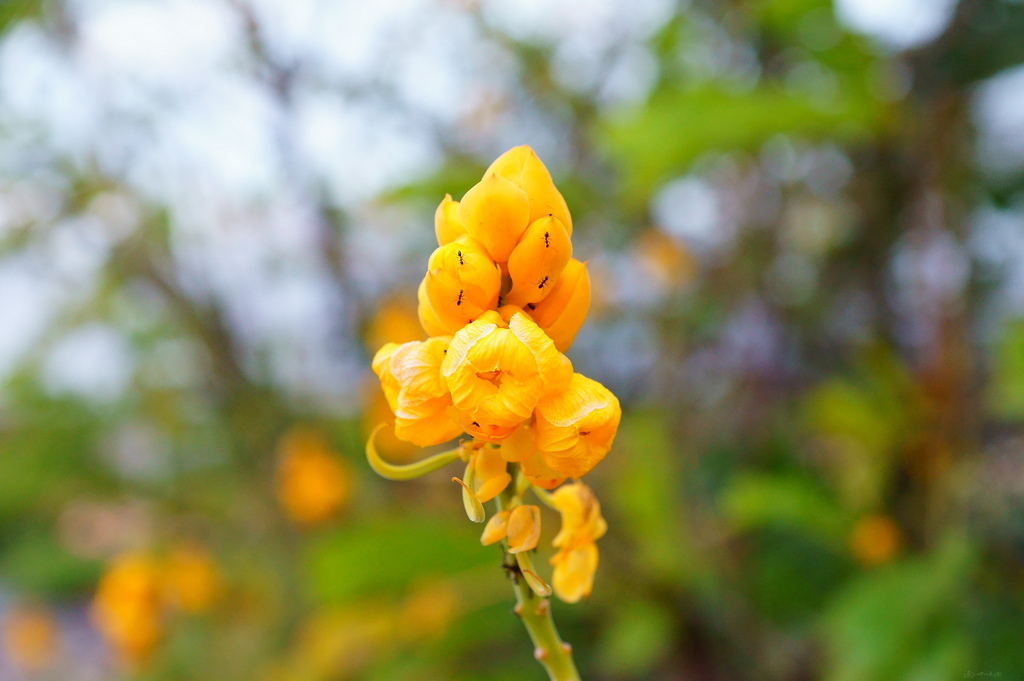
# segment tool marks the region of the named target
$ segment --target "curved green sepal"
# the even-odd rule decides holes
[[[382,423],[373,430],[369,437],[366,446],[366,457],[371,468],[380,476],[390,480],[402,481],[414,479],[439,469],[460,458],[460,448],[450,450],[434,455],[416,463],[400,465],[386,462],[381,458],[375,447],[374,442],[376,435],[388,424]]]

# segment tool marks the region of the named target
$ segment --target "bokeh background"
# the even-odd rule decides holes
[[[419,338],[414,292],[433,244],[432,212],[446,191],[460,198],[497,154],[526,142],[548,163],[574,214],[576,254],[592,263],[593,311],[569,357],[620,396],[626,413],[614,451],[589,477],[609,522],[593,597],[578,606],[555,605],[555,615],[587,678],[713,681],[934,681],[979,674],[1024,679],[1024,2],[1001,0],[0,0],[0,680],[63,680],[377,681],[542,679],[493,547],[481,548],[447,470],[407,484],[376,479],[361,456],[367,431],[389,415],[368,361],[383,342]],[[397,462],[421,454],[385,436],[380,449]],[[547,545],[558,520],[545,514]]]

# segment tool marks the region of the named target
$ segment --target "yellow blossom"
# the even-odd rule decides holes
[[[212,606],[219,590],[219,578],[216,566],[208,552],[200,546],[193,544],[182,544],[174,548],[167,559],[165,567],[165,590],[171,603],[183,612],[194,614],[205,612]]]
[[[462,220],[460,214],[459,202],[453,200],[447,193],[435,213],[435,232],[439,245],[444,245],[453,241],[467,232]]]
[[[503,510],[496,513],[488,522],[481,537],[482,545],[489,545],[507,538],[509,553],[516,554],[536,548],[541,532],[540,509],[534,505],[521,505],[509,510]]]
[[[51,663],[57,647],[57,627],[49,611],[43,607],[18,605],[13,607],[5,614],[2,625],[4,651],[17,668],[29,674],[36,674]]]
[[[565,390],[551,393],[538,402],[536,416],[536,441],[547,465],[553,470],[567,477],[579,478],[590,471],[610,450],[621,418],[621,409],[617,398],[601,384],[580,374],[574,374]]]
[[[525,192],[529,200],[529,221],[532,222],[544,216],[552,215],[562,223],[571,237],[572,231],[572,221],[566,202],[555,186],[548,170],[530,146],[522,145],[509,150],[497,158],[486,171],[485,175],[493,173],[508,180]]]
[[[893,559],[899,551],[902,543],[902,533],[899,527],[891,517],[881,514],[871,514],[857,521],[850,535],[849,542],[851,553],[863,566],[870,567],[886,563]]]
[[[514,554],[535,549],[540,538],[541,526],[540,509],[534,505],[522,505],[512,509],[507,526],[508,552]]]
[[[484,246],[496,263],[506,263],[518,240],[530,223],[530,205],[527,193],[501,176],[492,172],[485,174],[483,179],[466,193],[459,205],[459,213],[467,232]]]
[[[128,553],[120,556],[113,561],[101,579],[94,599],[92,612],[97,629],[125,662],[133,666],[142,664],[151,656],[163,633],[161,605],[162,587],[160,566],[151,556],[139,553]]]
[[[352,483],[352,474],[342,460],[337,457],[317,432],[303,428],[296,428],[286,432],[279,445],[279,464],[277,486],[278,499],[289,517],[299,524],[312,524],[324,521],[337,512],[347,501],[351,493]]]
[[[544,216],[534,221],[527,229],[509,257],[508,270],[512,283],[511,289],[505,299],[509,303],[522,307],[540,302],[553,290],[562,272],[571,258],[572,246],[568,233],[560,220],[552,216]]]
[[[429,325],[438,324],[450,334],[455,332],[487,311],[496,307],[501,286],[501,272],[482,245],[470,236],[465,235],[436,249],[428,261],[428,271],[423,281],[422,288],[424,294],[418,305],[430,308],[420,311],[420,318],[428,320]]]
[[[601,515],[599,503],[590,488],[579,482],[561,487],[552,494],[552,503],[561,514],[562,526],[552,543],[560,551],[550,560],[554,567],[553,584],[556,595],[565,602],[575,602],[591,594],[594,574],[598,565],[598,552],[595,542],[607,531],[607,524]]]
[[[464,415],[463,423],[468,425],[467,431],[479,438],[492,441],[500,440],[530,417],[539,399],[552,391],[559,391],[568,385],[572,371],[570,362],[556,350],[551,340],[523,313],[514,313],[507,325],[497,312],[489,312],[454,335],[442,364],[442,373],[450,390],[453,403]]]
[[[552,340],[559,351],[564,352],[570,347],[585,319],[590,306],[591,292],[590,278],[585,264],[575,259],[570,259],[552,288],[545,298],[536,303],[528,303],[524,309]]]
[[[373,359],[373,369],[380,379],[382,388],[395,416],[395,436],[423,447],[448,441],[461,433],[462,428],[451,408],[452,404],[447,385],[439,371],[448,345],[448,337],[435,337],[422,342],[412,342],[401,345],[390,343],[381,348]]]

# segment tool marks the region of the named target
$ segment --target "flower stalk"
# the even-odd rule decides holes
[[[510,573],[517,602],[514,611],[523,623],[534,645],[534,656],[547,671],[550,681],[581,681],[573,659],[571,646],[561,640],[554,623],[551,612],[550,601],[537,595],[522,572],[521,561],[517,560],[522,554],[513,555],[508,552],[507,542],[503,542],[505,568]],[[522,502],[520,485],[507,487],[495,500],[498,512],[517,506]],[[511,464],[510,468],[517,469],[517,464]]]

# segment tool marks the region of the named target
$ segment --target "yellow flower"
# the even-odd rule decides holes
[[[205,612],[211,607],[217,596],[220,584],[217,569],[209,553],[202,547],[192,544],[181,544],[174,549],[167,558],[165,569],[166,592],[171,603],[184,612],[194,614]]]
[[[3,637],[4,651],[17,668],[31,675],[37,674],[52,662],[57,646],[57,627],[49,611],[43,607],[18,605],[8,610],[3,619]]]
[[[422,285],[423,294],[419,301],[420,309],[418,313],[426,330],[444,330],[446,335],[452,334],[487,311],[496,307],[501,286],[501,272],[482,245],[470,236],[465,235],[436,249],[429,259],[428,270]]]
[[[101,579],[94,599],[92,612],[97,629],[123,660],[130,665],[141,665],[151,656],[163,633],[162,615],[160,606],[162,593],[161,574],[159,566],[151,556],[139,553],[130,553],[116,557]]]
[[[564,352],[570,347],[586,317],[590,306],[591,294],[590,278],[585,264],[575,259],[570,259],[547,296],[538,302],[525,304],[524,309],[552,340],[559,351]]]
[[[889,562],[897,555],[903,542],[902,533],[899,527],[891,517],[881,514],[871,514],[858,520],[851,533],[849,540],[850,550],[854,557],[864,566],[871,567]]]
[[[352,482],[352,473],[333,452],[319,434],[314,431],[302,428],[294,428],[286,433],[279,444],[278,499],[289,517],[299,524],[314,524],[326,520],[338,511],[347,501],[351,494]]]
[[[537,546],[541,531],[540,509],[534,505],[521,505],[509,510],[498,511],[488,522],[481,537],[481,544],[489,545],[507,538],[508,552],[512,554],[533,550]]]
[[[522,307],[540,302],[552,291],[572,255],[572,245],[566,229],[559,219],[552,216],[544,216],[533,222],[527,229],[509,257],[508,270],[512,283],[511,289],[505,299],[509,303]]]
[[[467,232],[484,246],[496,263],[506,263],[511,252],[530,223],[530,204],[527,192],[500,176],[492,172],[485,174],[483,179],[466,193],[459,205],[459,213]]]
[[[601,514],[599,504],[591,489],[579,481],[559,488],[552,495],[552,503],[561,514],[562,526],[552,543],[559,551],[551,560],[554,570],[552,583],[554,590],[561,600],[572,603],[590,595],[598,562],[598,552],[595,542],[607,531],[607,525]]]
[[[610,450],[621,418],[621,409],[617,398],[601,384],[580,374],[574,374],[565,390],[551,393],[538,402],[536,413],[536,441],[547,465],[556,472],[567,477],[579,478],[590,471]]]
[[[509,150],[497,158],[486,171],[485,176],[494,173],[508,180],[526,193],[529,199],[529,221],[533,222],[544,216],[554,216],[562,223],[571,237],[572,231],[572,221],[566,202],[555,186],[546,167],[530,146],[523,145]]]
[[[447,193],[435,213],[435,232],[439,245],[444,245],[453,241],[467,232],[462,220],[460,214],[459,202],[453,200]]]
[[[507,325],[497,312],[488,312],[456,333],[440,368],[450,390],[454,406],[462,412],[467,431],[480,439],[495,441],[507,436],[519,425],[530,417],[539,399],[550,392],[562,390],[571,380],[571,363],[556,350],[551,340],[522,312],[513,313]]]
[[[460,434],[463,430],[452,411],[452,402],[447,385],[440,372],[449,339],[445,337],[435,337],[422,342],[412,342],[401,345],[390,343],[381,348],[373,359],[373,369],[380,379],[383,391],[395,416],[395,436],[423,447],[445,442]]]

